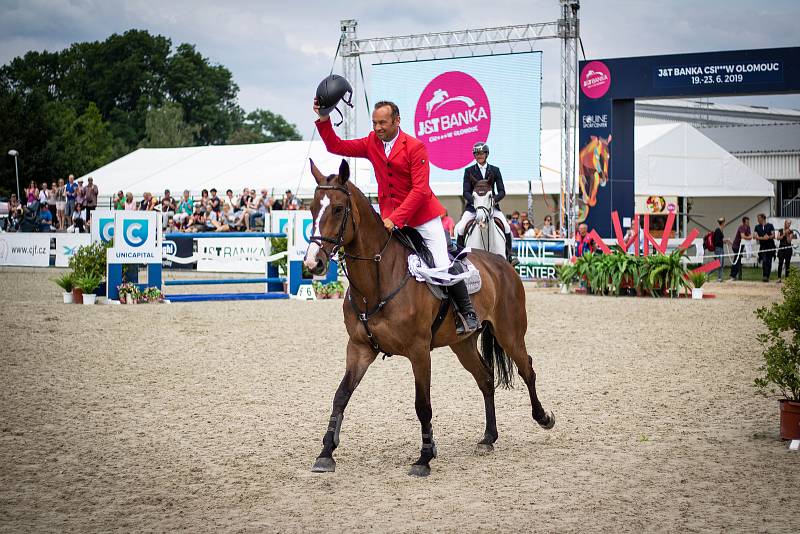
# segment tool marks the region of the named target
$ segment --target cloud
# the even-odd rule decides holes
[[[200,53],[231,70],[240,90],[240,104],[248,111],[260,106],[282,114],[305,134],[310,130],[309,103],[318,82],[328,73],[340,34],[339,20],[349,18],[358,19],[358,36],[362,38],[554,21],[561,15],[557,0],[520,2],[515,0],[443,2],[427,0],[383,1],[323,2],[319,0],[296,2],[249,0],[222,2],[207,0],[69,0],[5,0],[0,19],[0,64],[31,50],[60,50],[74,42],[100,40],[135,27],[169,37],[174,45],[184,42],[195,44]],[[795,24],[800,17],[800,3],[793,0],[751,0],[732,2],[728,0],[672,0],[668,3],[637,0],[585,0],[580,9],[582,41],[589,58],[596,58],[797,45]],[[557,40],[535,42],[534,49],[543,51],[543,99],[557,101],[560,66],[560,48]],[[363,61],[368,82],[376,56],[364,56]],[[361,127],[367,124],[368,115],[360,111]],[[787,101],[800,108],[800,96]]]

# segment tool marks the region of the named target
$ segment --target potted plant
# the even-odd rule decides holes
[[[317,298],[326,298],[323,293],[324,293],[324,287],[322,283],[318,281],[313,281],[311,285]]]
[[[326,289],[330,298],[334,298],[337,299],[342,297],[344,292],[344,288],[342,284],[338,281],[334,281],[326,284]]]
[[[561,288],[560,292],[563,294],[568,294],[571,285],[578,281],[575,265],[571,263],[567,262],[558,267],[558,276]]]
[[[94,291],[100,285],[106,274],[107,248],[111,245],[97,242],[90,245],[79,247],[69,260],[69,266],[73,271],[76,280],[90,276],[98,278],[98,284],[91,290]],[[73,289],[73,302],[78,303],[82,303],[82,292],[79,286]]]
[[[142,296],[145,301],[149,303],[156,303],[163,302],[163,295],[161,291],[158,287],[152,286],[154,287],[148,287],[142,292]]]
[[[701,300],[703,299],[704,291],[703,286],[707,280],[707,275],[702,272],[690,272],[689,277],[690,281],[693,286],[691,292],[691,298]]]
[[[780,438],[788,440],[800,439],[800,275],[795,269],[786,280],[782,288],[783,302],[759,308],[755,313],[765,324],[767,331],[758,335],[759,340],[765,348],[763,353],[764,363],[759,370],[763,375],[755,379],[754,384],[758,391],[765,395],[769,393],[781,395],[780,404]]]
[[[125,304],[136,304],[140,296],[140,292],[137,286],[133,283],[129,282],[126,282],[118,286],[118,290],[120,303]]]
[[[74,285],[74,274],[71,272],[66,272],[60,277],[53,280],[57,285],[63,289],[63,301],[65,304],[69,304],[73,302],[72,292]]]
[[[79,278],[75,282],[78,288],[80,288],[82,292],[82,303],[86,305],[95,305],[96,295],[94,292],[100,284],[101,280],[100,276],[90,274]]]

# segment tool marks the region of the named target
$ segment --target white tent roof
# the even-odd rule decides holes
[[[636,126],[634,131],[635,167],[635,194],[693,197],[769,197],[775,195],[772,184],[692,126],[684,123],[670,123],[672,124]],[[542,180],[547,194],[558,194],[560,190],[560,130],[543,130],[541,148]],[[542,184],[534,184],[533,192],[541,194]]]
[[[309,156],[325,174],[337,172],[341,158],[327,152],[322,141],[286,141],[274,143],[157,149],[139,149],[83,177],[91,175],[103,195],[110,195],[119,190],[132,192],[137,199],[145,190],[159,196],[166,187],[177,197],[184,188],[195,194],[204,188],[215,188],[222,193],[229,188],[238,194],[245,187],[258,189],[265,188],[277,195],[289,188],[302,197],[311,196],[315,185],[308,163]],[[635,130],[635,195],[665,195],[691,197],[769,197],[774,195],[773,185],[693,127],[684,123],[638,126]],[[558,194],[560,190],[560,131],[544,129],[541,133],[541,182],[535,180],[532,185],[533,195]],[[365,193],[376,194],[372,165],[366,159],[356,159],[356,169],[351,169],[351,178]],[[461,195],[461,180],[449,183],[432,183],[432,190],[439,195]],[[528,182],[505,183],[507,194],[527,194]]]
[[[139,149],[82,177],[92,176],[102,195],[110,195],[119,190],[132,192],[137,199],[146,191],[158,196],[167,188],[176,197],[186,188],[193,193],[214,187],[222,194],[230,187],[237,195],[245,187],[257,189],[265,188],[280,196],[287,188],[302,196],[311,196],[316,185],[310,171],[308,157],[312,158],[320,170],[326,174],[337,172],[342,158],[328,153],[321,141],[286,141],[274,143],[154,149]],[[373,179],[371,184],[372,168],[368,160],[356,159],[356,169],[351,169],[351,178],[365,193],[376,187]]]

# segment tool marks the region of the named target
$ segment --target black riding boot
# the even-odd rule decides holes
[[[456,242],[458,247],[463,249],[465,246],[465,236],[463,235],[457,235],[457,240]]]
[[[465,282],[463,280],[447,289],[456,307],[457,313],[460,317],[456,316],[456,331],[457,335],[464,335],[473,332],[479,328],[480,322],[472,304]]]
[[[519,264],[517,257],[513,253],[513,237],[511,233],[505,233],[506,241],[506,253],[507,259],[511,264],[515,266]]]

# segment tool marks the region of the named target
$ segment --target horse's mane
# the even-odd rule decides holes
[[[416,254],[429,266],[433,266],[433,256],[422,237],[417,230],[411,227],[405,227],[399,230],[396,230],[394,235],[397,240],[403,247],[411,252]],[[347,181],[347,187],[359,207],[364,207],[364,210],[359,209],[359,213],[364,216],[363,212],[367,209],[374,218],[376,223],[383,227],[382,217],[373,209],[371,204],[368,199],[360,189],[354,183]]]

